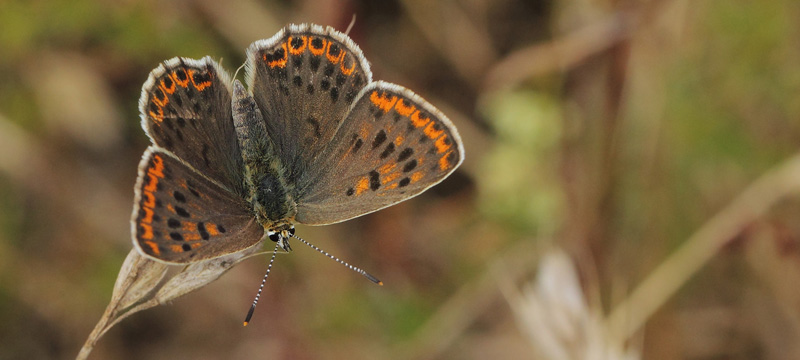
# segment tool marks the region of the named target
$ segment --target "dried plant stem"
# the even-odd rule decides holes
[[[792,194],[800,192],[800,153],[796,155],[759,178],[747,188],[729,205],[707,222],[676,251],[653,271],[630,296],[617,306],[607,320],[610,330],[615,339],[628,339],[641,328],[649,318],[713,257],[717,254],[720,249],[740,233],[743,228],[761,216],[778,201]]]
[[[251,256],[258,255],[261,248],[260,243],[252,247],[239,252],[183,266],[172,266],[151,260],[141,255],[135,250],[131,250],[122,266],[113,291],[111,300],[104,313],[77,356],[77,360],[87,359],[99,339],[112,327],[124,318],[133,314],[174,300],[179,297],[203,287],[217,279],[238,263]],[[178,272],[171,275],[167,273],[170,266],[174,269],[181,268]]]
[[[158,304],[152,300],[149,304],[147,300],[151,300],[158,287],[163,285],[163,280],[167,270],[167,266],[147,259],[140,255],[135,250],[131,250],[122,266],[112,294],[112,298],[103,315],[96,325],[78,354],[76,360],[87,359],[99,339],[112,327],[127,316]]]
[[[632,14],[625,12],[620,12],[603,17],[583,27],[561,36],[548,42],[535,44],[515,51],[504,58],[492,64],[485,78],[484,86],[489,91],[511,88],[528,79],[550,73],[562,71],[573,68],[590,57],[607,50],[621,41],[628,39],[635,29],[636,19]]]

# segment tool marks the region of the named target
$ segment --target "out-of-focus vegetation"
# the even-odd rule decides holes
[[[560,1],[481,0],[317,1],[29,1],[7,0],[0,4],[0,359],[74,358],[105,308],[122,261],[131,248],[129,221],[138,159],[149,142],[140,127],[137,105],[143,81],[159,62],[174,56],[215,57],[232,73],[244,60],[244,48],[253,41],[271,36],[289,22],[312,22],[345,30],[354,14],[358,16],[350,34],[371,63],[375,77],[414,89],[449,116],[460,130],[467,151],[466,162],[450,179],[411,201],[339,225],[298,228],[301,236],[381,278],[386,285],[380,288],[305,247],[278,258],[252,324],[240,327],[266,266],[267,256],[251,258],[202,290],[127,318],[100,339],[92,359],[236,358],[348,359],[674,359],[800,359],[800,104],[800,3],[793,0],[753,1],[740,0]]]

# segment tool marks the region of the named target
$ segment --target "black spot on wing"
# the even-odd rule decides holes
[[[374,170],[369,173],[369,181],[370,189],[374,191],[380,188],[380,174],[376,171]]]
[[[179,206],[175,206],[174,208],[176,213],[177,214],[182,217],[190,217],[190,213],[186,210],[183,208]]]

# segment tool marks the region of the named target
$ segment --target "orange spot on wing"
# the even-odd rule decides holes
[[[152,252],[156,255],[160,255],[160,251],[156,243],[152,241],[145,241],[144,243],[149,247],[151,248]]]
[[[212,84],[211,80],[209,80],[198,83],[195,82],[195,76],[194,78],[195,71],[193,70],[188,70],[189,79],[190,79],[193,85],[198,91],[202,91],[206,88],[212,86]],[[209,73],[208,75],[210,79],[211,78],[211,74]]]
[[[189,245],[192,247],[190,248],[195,249],[203,245],[202,243],[194,243]]]
[[[159,85],[159,87],[155,89],[151,95],[151,101],[155,104],[160,108],[161,108],[168,104],[169,103],[169,99],[167,95],[165,90],[161,87]],[[158,94],[156,91],[160,92],[163,98],[159,98]]]
[[[436,130],[435,126],[436,122],[430,122],[425,128],[423,131],[426,136],[432,140],[434,140],[444,133],[444,129]]]
[[[448,153],[441,157],[438,162],[439,162],[439,167],[441,170],[445,170],[449,169],[452,165],[449,160],[448,157],[449,159],[450,152],[448,152]]]
[[[423,126],[427,124],[430,120],[428,117],[421,117],[420,115],[420,111],[415,111],[410,117],[410,118],[412,125],[418,128]]]
[[[450,149],[451,149],[452,146],[447,141],[448,138],[446,134],[438,138],[434,144],[436,148],[438,153],[443,153]]]
[[[325,39],[321,39],[317,38],[317,39],[321,40],[322,44],[318,49],[314,45],[314,39],[309,38],[309,46],[308,44],[309,49],[313,55],[317,56],[322,55],[327,47],[327,43],[328,43]]]
[[[174,81],[171,81],[170,80],[171,86],[167,87],[164,81],[165,77],[160,80],[160,84],[159,87],[169,94],[173,94],[174,93],[176,89],[176,85]],[[166,77],[169,78],[171,79],[171,77]]]
[[[395,105],[395,109],[400,115],[404,116],[408,116],[413,113],[416,108],[413,104],[408,103],[410,104],[407,106],[405,104],[406,100],[402,99],[404,100],[397,101]]]
[[[345,61],[343,60],[340,65],[341,72],[346,76],[350,76],[354,71],[356,67],[357,60],[356,59],[352,59],[352,64],[349,68],[345,68]]]
[[[183,236],[184,240],[187,241],[196,241],[201,240],[201,237],[199,233],[195,233],[194,232],[190,233],[184,233]]]
[[[302,44],[298,47],[297,48],[293,47],[292,43],[295,38],[291,35],[286,42],[288,46],[288,51],[293,55],[298,55],[302,54],[305,50],[307,46],[308,39],[305,35],[298,38],[302,39]]]
[[[383,92],[373,91],[370,96],[370,101],[377,107],[381,109],[384,113],[390,111],[397,101],[397,96],[388,95],[387,93]]]
[[[164,166],[163,158],[159,155],[154,155],[152,161],[152,165],[148,170],[148,174],[152,174],[160,178],[163,178],[164,176],[163,172]]]
[[[163,120],[164,115],[163,111],[164,110],[159,107],[158,109],[158,113],[155,112],[151,110],[149,112],[150,117],[158,123],[161,123]]]
[[[329,41],[326,47],[326,56],[329,61],[333,64],[337,64],[344,57],[345,53],[344,48],[343,50],[340,46],[339,49],[340,49],[338,55],[332,55],[330,49],[331,45],[335,45],[334,43]]]
[[[148,176],[149,180],[148,184],[142,189],[146,192],[144,192],[143,195],[148,196],[152,196],[152,192],[153,192],[157,189],[157,185],[159,181],[159,178],[154,174],[148,172],[147,176]]]
[[[399,146],[400,145],[402,145],[405,139],[402,135],[398,135],[395,140],[395,144]]]
[[[378,169],[380,174],[382,175],[387,173],[393,170],[397,165],[397,163],[393,161],[391,162],[386,164],[382,166]]]
[[[145,224],[140,223],[139,225],[140,225],[143,230],[143,232],[140,236],[141,239],[146,239],[148,240],[153,239],[154,236],[152,226]],[[146,243],[148,242],[147,240]]]
[[[143,202],[142,203],[142,207],[145,208],[153,209],[155,206],[155,197],[152,192],[148,191],[145,190],[142,194],[143,198],[145,198]]]
[[[182,222],[181,230],[185,232],[192,232],[197,230],[197,226],[195,223],[187,221],[183,221],[185,222]]]
[[[193,81],[193,83],[195,87],[198,91],[202,91],[206,88],[212,86],[212,82],[210,81],[205,81],[196,85]]]
[[[361,178],[358,182],[356,186],[356,195],[360,195],[361,194],[368,189],[369,189],[369,180],[366,176]]]
[[[176,253],[180,253],[184,252],[182,246],[177,245],[173,245],[169,247],[171,251]]]
[[[399,177],[400,176],[400,172],[393,172],[381,178],[381,182],[382,184],[386,184],[393,181]]]
[[[206,229],[209,234],[209,235],[214,236],[221,234],[220,233],[216,225],[217,224],[209,223],[207,224],[206,225]]]
[[[170,75],[174,82],[178,85],[185,88],[188,87],[189,82],[190,80],[186,70],[184,69],[179,69],[175,71]],[[182,72],[183,74],[184,80],[180,80],[180,77],[178,76],[178,72]]]
[[[359,135],[362,139],[366,139],[369,135],[371,128],[370,126],[366,125],[364,125],[359,131]]]
[[[416,182],[421,179],[424,175],[425,174],[421,171],[416,171],[418,172],[413,173],[410,178],[412,183]]]
[[[284,56],[282,58],[273,60],[267,62],[267,65],[272,68],[278,67],[283,68],[285,67],[288,61],[288,54],[287,45],[288,44],[285,43],[281,44],[281,48],[282,46]]]
[[[153,215],[154,213],[152,209],[152,206],[148,208],[145,204],[141,209],[145,212],[145,216],[141,219],[140,224],[140,225],[151,224],[153,219]]]

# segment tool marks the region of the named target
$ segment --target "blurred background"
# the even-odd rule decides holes
[[[142,83],[159,62],[175,56],[219,58],[231,74],[243,61],[247,44],[271,36],[287,23],[311,22],[346,30],[354,15],[358,16],[350,34],[371,63],[375,78],[408,86],[446,113],[459,129],[466,148],[466,162],[447,180],[415,199],[345,223],[322,227],[298,227],[298,235],[377,276],[386,283],[382,288],[303,246],[278,257],[251,325],[240,326],[266,268],[268,256],[249,258],[216,282],[167,304],[132,315],[110,330],[94,348],[93,359],[487,359],[800,359],[800,157],[800,3],[793,0],[750,1],[744,0],[569,0],[217,1],[2,1],[0,6],[0,359],[73,359],[108,304],[117,273],[131,246],[129,223],[137,164],[149,141],[139,126],[138,104]]]

